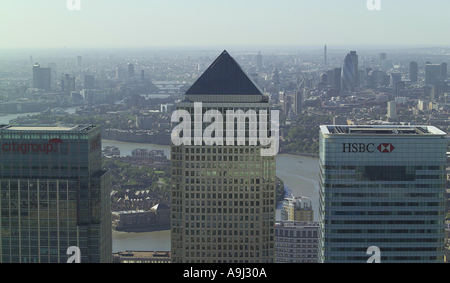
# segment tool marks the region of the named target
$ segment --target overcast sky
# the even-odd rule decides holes
[[[0,5],[0,48],[81,47],[163,47],[253,45],[293,45],[297,46],[310,45],[433,45],[437,46],[450,45],[450,0],[381,0],[381,11],[371,11],[366,8],[366,0],[169,0],[81,0],[81,11],[71,11],[66,8],[67,0],[2,0]]]

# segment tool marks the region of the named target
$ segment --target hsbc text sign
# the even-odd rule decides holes
[[[343,148],[342,152],[347,153],[363,153],[365,152],[372,153],[376,150],[377,150],[382,153],[388,153],[392,152],[395,148],[392,144],[388,143],[382,143],[378,145],[376,145],[373,143],[342,143],[343,147]]]

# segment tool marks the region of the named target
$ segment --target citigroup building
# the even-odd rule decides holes
[[[1,231],[0,246],[0,263],[51,263],[66,262],[69,258],[67,252],[70,247],[78,247],[79,262],[112,262],[111,222],[109,197],[110,189],[110,181],[109,172],[101,171],[101,127],[92,125],[58,126],[22,126],[0,125],[0,227]]]
[[[446,148],[445,132],[431,126],[346,126],[320,126],[320,202],[319,209],[321,248],[319,257],[321,262],[355,262],[363,263],[374,259],[378,262],[443,262],[444,256],[445,222]],[[376,258],[372,257],[372,252],[368,253],[369,247],[376,247],[379,252],[373,254]]]

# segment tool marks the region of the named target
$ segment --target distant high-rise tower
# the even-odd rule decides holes
[[[355,90],[355,74],[354,65],[351,56],[349,52],[344,59],[344,64],[342,68],[341,78],[342,82],[342,90],[352,92]]]
[[[380,67],[382,65],[382,61],[385,60],[386,60],[387,56],[387,54],[385,53],[380,53],[379,56],[379,63]]]
[[[143,83],[145,78],[144,74],[144,70],[141,70],[141,80]]]
[[[426,64],[425,67],[425,83],[428,84],[436,84],[440,82],[441,78],[441,65],[439,64]]]
[[[325,44],[324,49],[324,67],[328,66],[327,65],[327,47]]]
[[[256,57],[257,68],[258,70],[262,70],[263,66],[261,51],[259,51]]]
[[[294,94],[295,113],[296,115],[300,115],[302,112],[302,102],[303,100],[302,89],[298,89]]]
[[[134,77],[134,65],[132,63],[128,63],[128,77]]]
[[[51,89],[51,68],[41,68],[39,64],[36,63],[33,67],[33,88],[41,89],[46,91],[50,91]]]
[[[76,67],[81,67],[82,61],[82,56],[77,56],[76,61]]]
[[[334,68],[333,73],[332,71],[331,82],[331,87],[336,89],[339,91],[343,90],[342,89],[341,77],[342,69],[343,68]]]
[[[413,60],[410,64],[410,78],[411,82],[417,82],[418,80],[418,63],[414,61]]]
[[[443,81],[447,80],[447,62],[446,64],[445,62],[441,64],[441,81]]]
[[[396,102],[394,101],[392,101],[387,103],[387,114],[388,118],[395,119],[396,117]]]
[[[70,77],[69,74],[65,74],[63,73],[61,77],[61,91],[65,93],[70,94],[71,91],[75,91],[75,77]]]
[[[359,79],[358,62],[358,54],[357,56],[356,51],[350,51],[350,56],[351,56],[354,67],[355,77],[355,87],[359,87]]]

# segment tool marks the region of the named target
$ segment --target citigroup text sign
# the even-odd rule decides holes
[[[214,145],[234,145],[236,141],[238,145],[245,145],[246,137],[246,132],[248,132],[248,139],[249,145],[257,145],[258,139],[261,146],[271,146],[268,148],[261,148],[261,156],[274,156],[278,153],[279,147],[279,111],[275,110],[270,111],[270,122],[267,121],[268,115],[267,110],[259,110],[259,113],[252,109],[245,112],[241,109],[235,110],[226,110],[225,116],[226,126],[224,132],[224,118],[221,112],[215,109],[211,109],[202,114],[202,103],[197,101],[194,105],[194,121],[191,121],[191,114],[186,110],[177,110],[172,113],[171,122],[178,123],[172,131],[171,138],[172,143],[176,146],[183,145],[192,145],[192,127],[194,130],[193,141],[195,146],[204,144],[209,146]],[[202,131],[202,126],[205,122],[210,124]],[[271,132],[270,137],[268,134],[268,129],[269,123]],[[237,129],[235,129],[235,120],[237,123]]]

